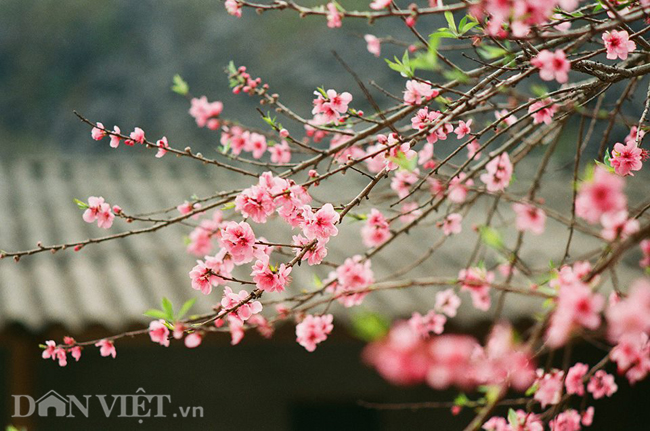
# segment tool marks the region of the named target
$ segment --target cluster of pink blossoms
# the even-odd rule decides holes
[[[97,221],[98,228],[108,229],[112,226],[115,216],[113,210],[115,209],[118,214],[122,210],[118,207],[111,208],[110,204],[106,203],[103,197],[98,197],[90,196],[88,200],[87,208],[84,212],[82,217],[85,222],[90,223]]]
[[[212,218],[203,220],[199,224],[189,235],[187,249],[188,253],[198,256],[204,256],[210,253],[213,248],[213,244],[212,240],[216,237],[223,223],[223,213],[218,210],[213,212]]]
[[[246,290],[242,290],[238,293],[233,292],[230,287],[226,286],[224,292],[221,302],[222,309],[231,309],[237,306],[239,307],[233,312],[228,315],[234,317],[235,317],[243,321],[249,320],[252,316],[261,312],[263,307],[259,301],[251,301],[243,303],[247,298],[249,294]]]
[[[235,74],[230,76],[231,81],[232,91],[235,95],[243,92],[253,96],[260,86],[264,90],[268,90],[269,87],[267,83],[262,85],[261,78],[257,78],[253,79],[250,74],[246,70],[248,69],[244,66],[239,66],[237,69]]]
[[[404,92],[404,102],[409,105],[419,105],[432,99],[439,95],[439,91],[433,88],[430,83],[414,80],[410,80],[406,82],[406,89]]]
[[[606,241],[613,241],[626,238],[638,231],[640,227],[639,221],[633,218],[629,218],[627,210],[627,199],[623,191],[625,180],[619,176],[609,172],[605,167],[597,166],[594,171],[593,177],[583,182],[580,186],[576,201],[576,214],[590,223],[594,224],[600,221],[603,228],[601,235]]]
[[[424,316],[417,312],[414,312],[408,322],[412,330],[424,338],[428,338],[432,332],[437,335],[444,333],[444,326],[448,317],[456,317],[457,310],[461,303],[460,299],[455,293],[453,289],[446,289],[448,290],[436,292],[435,304],[434,309],[427,312]]]
[[[325,341],[333,329],[333,316],[330,314],[318,316],[312,315],[307,315],[296,327],[296,339],[298,343],[304,347],[307,351],[312,352],[316,349],[317,344]]]
[[[118,148],[122,139],[121,135],[121,131],[118,126],[114,126],[113,131],[108,131],[102,123],[98,122],[96,126],[91,129],[91,137],[98,141],[109,135],[110,139],[109,147]],[[130,133],[129,138],[124,140],[124,144],[128,146],[134,146],[136,143],[143,144],[147,143],[145,136],[145,132],[139,127],[135,127],[134,131]],[[160,158],[166,154],[170,147],[167,138],[163,136],[160,140],[157,141],[155,146],[159,149],[157,153],[155,157]]]
[[[321,91],[316,91],[313,93],[317,96],[313,101],[313,105],[312,114],[314,115],[313,124],[317,125],[326,124],[337,121],[343,120],[342,115],[346,114],[348,110],[348,106],[353,98],[351,94],[347,92],[339,93],[332,89],[330,89],[325,92],[325,96]]]
[[[480,175],[481,181],[486,184],[488,191],[495,192],[504,190],[510,183],[513,172],[513,167],[511,162],[507,153],[503,152],[492,160],[486,165],[486,172]]]
[[[625,184],[625,180],[614,174],[609,172],[604,168],[600,166],[596,166],[592,178],[582,182],[579,187],[579,192],[576,198],[576,215],[584,219],[591,224],[597,223],[604,214],[620,212],[626,209],[627,199],[623,191]]]
[[[235,267],[253,262],[251,275],[258,289],[270,292],[282,292],[289,283],[292,267],[283,263],[276,266],[269,263],[274,247],[268,244],[264,238],[256,238],[252,228],[247,222],[224,221],[221,212],[216,212],[210,220],[204,220],[192,233],[191,250],[195,252],[212,250],[212,240],[216,239],[219,249],[216,255],[199,260],[190,273],[193,288],[209,295],[213,287],[225,284],[229,281],[237,281],[231,277]],[[292,236],[296,247],[296,254],[311,264],[319,264],[327,253],[325,246],[331,237],[338,234],[337,224],[340,217],[331,204],[326,204],[316,211],[308,205],[311,198],[304,187],[266,172],[259,177],[258,183],[242,191],[235,199],[235,211],[256,223],[265,223],[276,213],[292,227],[301,229],[301,234]],[[262,308],[260,301],[248,301],[249,292],[242,290],[236,294],[226,285],[221,303],[224,310],[233,309],[227,318],[233,344],[237,344],[244,336],[244,322],[259,329],[265,335],[272,333],[272,328],[261,314]],[[374,281],[369,262],[361,263],[356,256],[344,264],[335,273],[336,281],[332,283],[344,290],[352,290],[368,286]],[[344,297],[340,300],[353,301],[355,296]],[[215,323],[222,325],[224,319],[220,319]],[[306,335],[300,339],[311,337]]]
[[[229,147],[233,154],[237,156],[243,151],[251,153],[254,159],[260,159],[267,150],[268,146],[267,140],[264,135],[246,130],[238,126],[227,127],[225,125],[222,129],[221,144]]]
[[[474,17],[480,20],[486,20],[486,34],[502,38],[506,37],[509,33],[516,37],[524,37],[528,35],[532,27],[547,24],[551,19],[557,6],[568,12],[574,11],[578,4],[578,0],[546,0],[542,1],[528,0],[482,0],[471,7],[470,12]]]
[[[328,279],[324,281],[327,286],[327,291],[333,292],[337,299],[343,306],[348,307],[356,306],[360,304],[368,293],[367,288],[374,283],[374,274],[371,268],[371,264],[370,260],[363,260],[361,256],[357,255],[346,259],[343,264],[334,271],[330,273]]]
[[[390,236],[389,223],[381,212],[377,209],[373,208],[367,217],[365,225],[361,230],[361,233],[364,244],[368,247],[375,247],[384,243]]]
[[[610,354],[610,358],[617,363],[619,373],[624,374],[631,383],[641,380],[650,372],[650,343],[648,337],[650,333],[650,283],[646,278],[634,282],[626,299],[620,299],[613,297],[614,301],[610,301],[606,314],[608,334],[610,341],[616,345]]]
[[[385,338],[367,345],[363,355],[366,362],[375,368],[386,379],[394,384],[409,385],[425,382],[435,389],[444,389],[450,386],[456,386],[464,390],[473,389],[480,385],[508,386],[518,391],[523,391],[531,385],[535,377],[535,368],[532,356],[523,346],[515,342],[511,328],[505,324],[500,324],[495,327],[489,337],[485,346],[481,346],[474,337],[459,335],[441,335],[422,338],[419,326],[414,331],[413,325],[403,321],[395,324]]]
[[[150,322],[149,329],[149,335],[152,341],[166,347],[170,346],[170,335],[175,339],[182,339],[185,335],[184,342],[185,346],[189,348],[196,348],[201,344],[202,338],[202,334],[198,332],[191,332],[186,335],[187,329],[183,323],[178,322],[173,325],[173,330],[170,334],[170,330],[171,325],[164,320],[160,319],[155,321]]]
[[[67,353],[70,353],[73,358],[77,361],[80,359],[82,347],[76,346],[76,342],[72,337],[66,336],[64,339],[64,344],[71,347],[60,348],[55,341],[51,340],[46,341],[45,346],[46,346],[42,353],[42,358],[56,360],[58,361],[59,366],[63,367],[67,365]]]
[[[549,326],[546,335],[546,342],[553,348],[560,347],[567,342],[573,330],[580,328],[595,330],[600,326],[601,320],[600,314],[605,304],[605,299],[601,294],[593,292],[591,286],[583,281],[584,277],[589,274],[592,268],[589,262],[578,262],[571,266],[565,265],[557,273],[557,278],[550,281],[550,286],[557,290],[557,305],[551,317]],[[597,278],[591,281],[593,285],[598,282]]]
[[[581,396],[585,394],[585,382],[589,368],[587,364],[577,363],[568,370],[565,377],[563,370],[552,369],[545,373],[542,369],[537,369],[537,378],[533,386],[535,391],[534,398],[544,408],[550,405],[557,405],[562,399],[564,388],[567,394]],[[603,370],[598,370],[588,379],[586,391],[590,393],[595,400],[606,396],[611,397],[618,389],[614,377]],[[593,407],[589,407],[582,415],[570,409],[561,414],[551,423],[551,429],[564,430],[564,429],[581,430],[580,424],[590,426],[593,418]],[[563,428],[569,425],[574,426],[569,428]],[[553,429],[553,422],[557,425]]]
[[[516,417],[516,423],[511,423],[505,418],[495,416],[486,421],[482,428],[483,430],[490,431],[543,431],[544,427],[543,422],[537,414],[526,412],[520,409],[515,411]],[[510,415],[508,419],[511,419]]]
[[[528,112],[532,114],[534,124],[539,124],[543,123],[547,124],[551,124],[554,115],[558,107],[551,98],[547,100],[541,100],[534,103],[530,105]]]
[[[426,107],[419,110],[411,120],[412,128],[416,130],[423,130],[429,128],[435,128],[426,137],[427,143],[434,144],[439,140],[446,140],[448,135],[454,131],[457,135],[458,139],[460,139],[470,132],[471,120],[467,123],[461,121],[456,129],[451,124],[447,123],[441,124],[437,124],[438,119],[442,118],[443,114],[439,111],[433,110],[431,111]]]
[[[419,153],[411,149],[409,142],[403,142],[403,139],[395,133],[391,133],[387,135],[382,134],[376,135],[377,144],[367,147],[367,156],[373,154],[375,155],[365,160],[370,172],[377,173],[384,169],[389,171],[393,171],[399,168],[398,160],[403,159],[407,161],[413,160]],[[365,151],[361,150],[357,157],[362,157],[366,155]]]
[[[491,303],[490,292],[490,285],[494,282],[495,275],[493,272],[489,271],[482,267],[473,267],[466,269],[459,270],[458,278],[461,283],[461,291],[469,291],[472,301],[474,307],[482,311],[487,311],[490,307]]]
[[[207,126],[210,130],[217,130],[220,125],[218,118],[223,109],[223,103],[219,101],[208,102],[206,95],[199,98],[191,98],[191,107],[188,113],[195,119],[197,126],[202,128]]]
[[[342,20],[343,16],[334,2],[331,2],[326,5],[327,11],[327,26],[330,28],[338,28],[342,26]]]
[[[589,426],[593,423],[594,407],[590,407],[581,414],[577,411],[573,409],[568,409],[558,415],[549,422],[550,431],[580,431],[583,426]]]

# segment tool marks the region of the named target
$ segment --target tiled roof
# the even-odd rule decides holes
[[[195,311],[206,311],[220,300],[220,288],[207,297],[191,289],[188,274],[196,259],[185,252],[184,239],[191,227],[173,226],[157,232],[88,246],[79,252],[69,250],[26,257],[16,264],[10,259],[0,260],[0,327],[12,322],[18,322],[37,332],[50,324],[62,324],[73,332],[99,322],[114,331],[136,322],[147,322],[142,312],[158,305],[164,295],[177,305],[194,296],[199,299]],[[172,206],[182,202],[193,195],[206,196],[218,191],[246,186],[245,179],[213,167],[198,165],[189,161],[147,158],[77,157],[73,158],[24,157],[0,162],[0,248],[7,250],[33,248],[38,241],[49,244],[106,235],[106,231],[84,222],[73,198],[84,200],[93,195],[102,196],[112,204],[119,204],[128,214],[142,213]],[[469,227],[474,223],[483,223],[487,202],[479,202],[464,222],[463,240],[449,241],[430,260],[404,277],[417,277],[437,275],[454,277],[466,263],[477,239]],[[372,260],[377,279],[416,260],[441,236],[441,232],[429,223],[398,241]],[[376,292],[365,299],[363,307],[394,316],[404,316],[415,310],[424,312],[433,306],[433,288],[414,288],[409,290]],[[566,240],[566,227],[550,221],[546,233],[533,239],[523,250],[523,257],[543,267],[552,258],[557,260]],[[347,256],[364,251],[359,234],[361,223],[346,221],[339,236],[330,241],[328,259],[339,263]],[[350,172],[337,180],[337,187],[328,187],[329,197],[316,187],[313,193],[316,198],[345,202],[355,196],[368,180],[356,173]],[[546,190],[550,204],[565,212],[570,198],[569,178],[561,178],[557,178]],[[294,268],[290,293],[312,288],[313,269],[305,265]],[[253,226],[257,234],[262,234],[272,241],[286,241],[288,230],[275,223],[268,226]],[[539,301],[512,296],[505,305],[508,313],[523,313],[535,306]],[[596,244],[578,233],[574,255]],[[117,219],[110,233],[133,227]],[[624,270],[618,276],[624,283],[637,272]],[[512,221],[511,213],[505,210],[501,223]],[[482,315],[475,311],[466,314],[467,320]],[[375,193],[380,194],[387,190],[388,184],[384,184]],[[328,275],[320,267],[317,272],[322,279]],[[341,306],[332,307],[333,313],[341,313]],[[515,243],[513,237],[505,237],[509,244]]]

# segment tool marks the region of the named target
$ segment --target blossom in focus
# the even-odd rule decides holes
[[[296,327],[296,339],[298,343],[304,347],[307,351],[312,352],[316,349],[317,344],[325,341],[333,329],[333,318],[332,314],[322,315],[323,316],[307,315]]]
[[[625,145],[620,143],[616,143],[611,153],[610,163],[614,168],[617,175],[626,176],[628,175],[633,176],[632,171],[638,171],[642,168],[643,154],[643,150],[637,146],[635,140],[628,140]]]
[[[111,356],[114,358],[116,357],[116,350],[114,345],[112,341],[104,339],[99,341],[94,345],[100,348],[100,355],[104,357]]]
[[[617,30],[613,30],[603,33],[602,37],[607,53],[607,58],[613,60],[617,59],[626,60],[630,51],[634,51],[636,48],[635,42],[629,40],[629,33],[624,30],[619,31]]]
[[[493,192],[504,190],[509,184],[513,173],[513,167],[507,153],[505,151],[496,157],[486,165],[486,172],[480,176],[481,181],[486,184],[488,191]]]
[[[165,323],[165,321],[161,319],[161,320],[152,321],[149,326],[149,334],[152,341],[166,347],[170,346],[170,342],[169,338],[170,332],[168,328]]]

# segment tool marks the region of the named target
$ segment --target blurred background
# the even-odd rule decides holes
[[[356,107],[369,110],[354,82],[330,53],[335,49],[365,81],[373,80],[396,95],[403,91],[403,79],[365,49],[364,33],[414,40],[404,26],[381,20],[369,28],[362,20],[345,20],[343,29],[329,30],[321,17],[301,19],[292,13],[258,15],[246,9],[242,20],[227,15],[221,2],[202,0],[108,0],[1,0],[0,9],[0,249],[13,250],[101,235],[105,232],[84,223],[71,199],[99,195],[136,213],[177,205],[195,193],[201,196],[242,185],[242,179],[169,156],[159,161],[142,148],[113,148],[90,139],[90,130],[73,115],[74,110],[109,127],[116,124],[125,132],[141,126],[150,138],[166,135],[173,147],[189,146],[209,157],[215,157],[220,134],[196,127],[186,99],[169,91],[173,75],[179,74],[189,83],[191,94],[225,102],[222,116],[255,127],[263,127],[254,97],[232,95],[223,69],[231,59],[269,84],[287,106],[308,117],[314,88],[320,86],[353,92]],[[15,424],[33,430],[143,429],[370,430],[462,429],[472,415],[469,411],[453,417],[448,409],[381,411],[361,408],[357,401],[398,402],[453,400],[457,391],[437,392],[424,388],[393,388],[360,362],[363,342],[342,325],[312,355],[296,344],[292,325],[281,327],[271,341],[250,333],[237,347],[230,347],[228,335],[207,337],[200,348],[192,352],[176,344],[166,350],[141,337],[117,343],[117,359],[100,358],[95,349],[85,349],[81,361],[60,369],[54,362],[41,360],[38,344],[70,334],[81,341],[143,326],[143,310],[157,307],[163,295],[178,305],[195,295],[186,276],[194,260],[182,250],[186,229],[171,229],[167,232],[73,252],[34,256],[19,263],[0,261],[0,424]],[[141,425],[135,418],[105,418],[99,413],[86,418],[13,417],[15,394],[26,394],[37,398],[52,390],[69,395],[132,394],[142,387],[149,394],[169,394],[174,405],[203,407],[203,418],[147,418]],[[596,403],[596,430],[646,430],[648,383],[632,388],[619,380],[620,392],[611,400]],[[429,309],[433,296],[424,290],[405,293],[388,293],[367,298],[362,308],[392,319]],[[396,246],[393,254],[373,260],[374,271],[385,274],[416,258],[415,243],[425,250],[438,234],[432,230]],[[552,179],[566,186],[566,170],[575,149],[577,124],[571,124],[553,163]],[[441,250],[435,269],[461,266],[475,242],[470,234],[452,248]],[[362,252],[357,225],[346,229],[331,253],[333,258],[347,256],[351,247]],[[450,323],[449,331],[466,331],[483,338],[488,325],[469,309],[467,320]],[[539,251],[556,249],[563,228],[556,225],[528,254],[538,253],[542,264],[549,259]],[[538,304],[517,301],[508,304],[509,315],[524,329],[530,322],[523,317]],[[338,186],[336,195],[355,196],[364,179],[347,176]],[[603,356],[595,346],[579,346],[576,358],[593,364]],[[552,202],[564,211],[571,191],[559,192],[550,185]],[[624,282],[639,275],[633,257],[621,278]],[[293,283],[299,289],[311,282],[309,271],[302,270]],[[619,125],[612,135],[613,142],[622,140],[629,130]],[[365,1],[341,1],[347,9],[367,7]],[[209,309],[211,301],[200,296],[197,311]],[[384,53],[401,56],[402,48],[383,46]],[[412,275],[432,275],[434,267],[424,266]],[[422,24],[434,29],[443,24],[435,18]],[[373,90],[380,104],[391,102]],[[460,57],[451,57],[461,65],[472,65]],[[614,95],[602,108],[607,109],[617,99]],[[639,114],[625,107],[624,114]]]

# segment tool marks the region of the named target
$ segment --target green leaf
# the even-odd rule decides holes
[[[436,36],[446,38],[455,39],[457,38],[457,34],[456,34],[449,29],[447,28],[441,28],[435,33],[434,33]]]
[[[84,210],[89,208],[89,205],[86,203],[82,201],[75,198],[74,201],[77,204],[78,208]]]
[[[276,117],[271,118],[270,113],[267,113],[267,115],[261,118],[268,124],[268,125],[275,129],[276,127]]]
[[[389,160],[397,164],[402,170],[406,170],[412,172],[417,166],[418,157],[413,157],[409,160],[403,152],[399,152],[397,157],[388,157]]]
[[[317,87],[317,91],[319,91],[324,98],[327,99],[328,99],[328,96],[325,90],[321,87]]]
[[[144,315],[156,319],[166,319],[167,315],[164,311],[156,309],[150,309],[145,312]]]
[[[610,148],[608,148],[604,156],[604,165],[610,169],[614,169],[611,163],[611,153],[609,149]]]
[[[446,11],[444,14],[445,18],[450,29],[455,33],[457,33],[457,29],[454,18],[453,13],[450,11]]]
[[[464,84],[469,83],[470,79],[469,76],[462,71],[457,69],[451,69],[444,72],[443,73],[444,77],[449,80],[455,80],[462,84]]]
[[[443,36],[436,33],[430,35],[427,51],[417,53],[414,59],[410,61],[410,65],[413,70],[417,69],[422,70],[430,70],[434,71],[438,69],[438,57],[437,52],[440,41]]]
[[[184,96],[188,94],[189,90],[189,87],[186,81],[184,81],[182,77],[178,74],[176,74],[173,78],[173,85],[171,86],[171,90],[176,93]]]
[[[536,383],[526,390],[525,395],[526,397],[533,395],[538,389],[538,384]]]
[[[171,302],[168,298],[164,297],[162,299],[162,305],[163,309],[166,314],[166,316],[167,320],[172,321],[174,320],[174,316],[172,303]]]
[[[504,245],[502,238],[499,232],[495,229],[491,227],[487,226],[480,226],[479,229],[481,239],[485,245],[495,249],[502,249]]]
[[[479,25],[478,21],[473,17],[468,15],[465,15],[461,20],[459,24],[458,34],[462,35],[466,33],[473,28]]]
[[[479,54],[485,59],[490,60],[494,60],[499,58],[504,57],[507,52],[503,48],[489,45],[486,45],[479,48],[478,49]]]
[[[403,76],[407,78],[411,78],[414,76],[413,69],[411,66],[410,61],[408,54],[408,51],[405,51],[401,61],[397,57],[393,57],[395,61],[390,61],[389,59],[385,59],[385,60],[390,68],[398,72]]]
[[[544,85],[538,84],[533,84],[531,87],[531,91],[535,96],[539,98],[543,98],[547,96],[548,92],[548,88]]]
[[[390,327],[390,322],[384,317],[376,313],[370,312],[360,312],[352,315],[352,331],[354,335],[364,341],[369,342],[382,338],[387,334]]]
[[[237,74],[237,68],[232,60],[228,63],[227,69],[230,75],[235,75]]]
[[[228,203],[223,205],[222,208],[223,210],[227,210],[235,208],[235,204],[234,202],[230,202]]]
[[[315,288],[319,289],[323,287],[323,283],[316,273],[314,273],[313,276],[313,283],[315,287]]]
[[[514,409],[510,408],[508,411],[508,416],[507,414],[508,421],[512,428],[514,429],[518,428],[518,425],[519,419]]]
[[[457,406],[462,407],[466,405],[470,400],[469,399],[464,393],[460,393],[454,400],[454,404]]]
[[[179,311],[177,317],[176,315],[176,320],[178,320],[182,319],[195,303],[196,302],[196,298],[191,298],[184,303]]]

